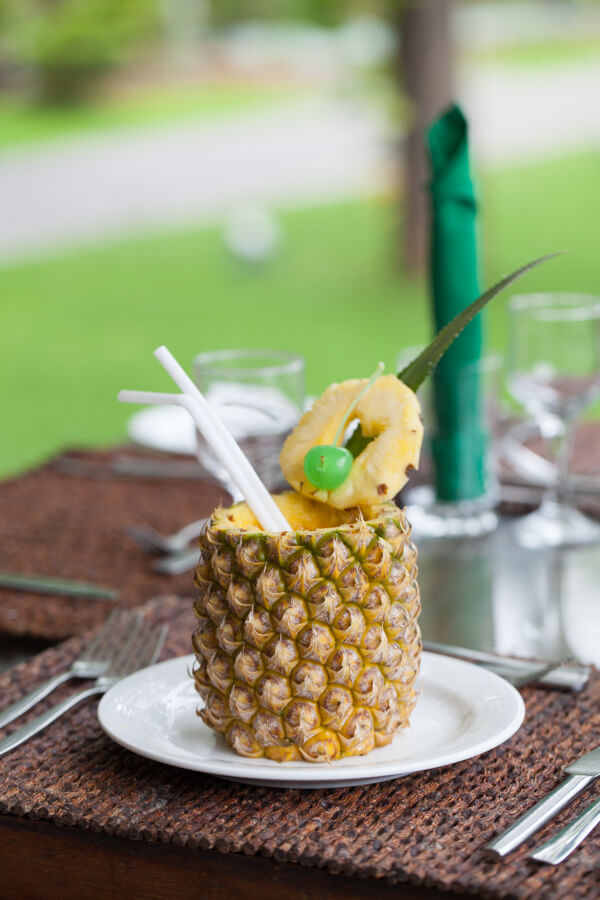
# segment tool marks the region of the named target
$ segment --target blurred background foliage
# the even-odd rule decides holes
[[[132,51],[157,32],[159,21],[158,9],[155,0],[0,0],[0,19],[5,37],[2,43],[5,65],[12,66],[22,77],[28,74],[35,80],[36,87],[35,98],[44,103],[62,103],[82,99],[94,81],[112,67],[129,59]]]
[[[152,359],[154,346],[165,342],[186,365],[199,350],[239,345],[281,347],[306,355],[309,392],[317,393],[330,381],[369,373],[381,358],[392,371],[400,348],[424,341],[430,332],[426,277],[411,238],[422,227],[409,212],[411,189],[418,203],[425,205],[424,177],[406,158],[411,132],[420,146],[419,106],[426,120],[444,95],[477,88],[485,112],[487,84],[518,93],[523,84],[547,104],[546,80],[562,74],[593,92],[600,90],[600,21],[594,0],[379,0],[210,0],[0,0],[0,187],[32,160],[51,174],[52,154],[71,153],[77,165],[77,139],[83,132],[99,153],[108,135],[145,134],[149,147],[162,136],[198,142],[199,153],[215,128],[258,129],[297,106],[303,116],[314,107],[384,118],[385,163],[372,173],[372,186],[336,197],[326,188],[294,203],[264,200],[282,235],[278,246],[257,263],[231,252],[224,238],[227,215],[127,232],[127,218],[120,232],[43,247],[35,243],[11,257],[0,234],[0,378],[6,427],[0,445],[0,476],[15,472],[68,445],[105,444],[124,439],[130,409],[115,403],[119,387],[165,388],[164,377]],[[586,132],[581,141],[561,142],[561,119],[568,110],[556,108],[555,148],[532,133],[532,145],[519,155],[476,158],[481,200],[482,260],[485,284],[534,256],[563,247],[574,251],[523,280],[523,290],[557,288],[599,293],[600,269],[595,236],[600,215],[600,133]],[[451,83],[438,71],[428,98],[417,94],[399,60],[410,37],[408,13],[417,14],[417,88],[433,70],[421,28],[446,27]],[[505,301],[498,300],[489,312],[489,345],[503,349]],[[39,203],[39,168],[21,199],[23,219]],[[65,206],[75,202],[68,179],[61,188]]]

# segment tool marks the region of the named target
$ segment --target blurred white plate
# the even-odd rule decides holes
[[[196,456],[196,440],[195,429],[192,419],[186,410],[178,406],[150,406],[135,413],[128,421],[127,430],[129,437],[137,444],[151,449],[168,452]]]
[[[189,674],[194,656],[176,658],[135,673],[111,688],[100,702],[98,715],[101,726],[116,742],[142,756],[177,767],[217,775],[225,779],[252,784],[299,788],[318,788],[367,784],[451,764],[480,754],[507,740],[521,726],[525,710],[521,696],[510,684],[495,674],[466,662],[424,652],[421,675],[421,695],[411,718],[411,727],[397,734],[390,746],[377,749],[365,757],[351,757],[328,764],[298,763],[281,764],[265,759],[249,759],[236,755],[221,737],[203,724],[195,710],[201,703]]]
[[[134,443],[147,448],[166,452],[196,456],[197,449],[195,428],[192,419],[185,409],[179,406],[149,406],[133,414],[127,422],[127,434]],[[309,409],[315,399],[311,396],[306,399],[305,409]]]

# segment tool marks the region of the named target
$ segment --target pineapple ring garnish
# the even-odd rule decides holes
[[[341,420],[333,440],[332,444],[318,445],[312,447],[305,456],[303,466],[305,474],[310,482],[319,489],[332,490],[340,486],[347,478],[350,473],[354,458],[347,448],[339,446],[350,417],[361,398],[382,373],[384,369],[384,363],[380,362],[372,376],[368,380],[360,392],[355,397]]]
[[[354,413],[361,425],[363,436],[373,439],[354,460],[348,477],[341,485],[331,490],[319,489],[308,480],[304,470],[304,458],[313,446],[331,444],[348,409],[368,382],[368,379],[355,379],[330,385],[302,417],[293,432],[285,441],[280,457],[282,472],[289,484],[301,494],[340,509],[346,509],[355,506],[369,506],[393,498],[407,481],[409,471],[418,467],[423,430],[419,404],[415,394],[394,375],[386,375],[378,378],[357,402]]]

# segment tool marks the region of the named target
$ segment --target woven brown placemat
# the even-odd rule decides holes
[[[167,534],[210,513],[221,500],[227,500],[227,494],[215,484],[197,479],[168,479],[125,477],[115,474],[107,464],[124,451],[118,448],[110,452],[68,452],[21,476],[0,484],[0,570],[76,579],[118,589],[120,606],[133,606],[165,592],[184,594],[191,591],[192,572],[170,577],[151,570],[152,558],[126,534],[127,525],[150,525]],[[58,640],[80,632],[102,621],[113,604],[107,601],[51,596],[1,589],[0,594],[0,632]],[[62,473],[60,464],[66,460],[83,464],[76,474]],[[139,459],[150,460],[159,458],[145,452]],[[129,458],[136,451],[126,447]]]
[[[600,834],[592,835],[561,867],[540,866],[525,859],[530,842],[501,862],[487,860],[481,848],[560,780],[562,767],[597,743],[600,735],[600,676],[595,673],[586,689],[578,695],[527,688],[523,692],[528,714],[520,731],[506,744],[473,760],[384,783],[352,788],[300,791],[247,786],[164,766],[137,756],[111,742],[98,726],[95,701],[77,707],[29,742],[0,759],[0,811],[145,841],[164,842],[228,853],[257,854],[352,875],[395,882],[403,881],[492,898],[561,898],[589,900],[600,895]],[[71,661],[83,642],[77,637],[0,676],[2,705],[11,703],[46,675],[59,671]],[[189,601],[171,598],[148,605],[147,616],[171,623],[164,658],[189,652],[193,619]],[[536,836],[539,842],[567,821],[599,791],[594,787]],[[72,684],[57,691],[52,701],[74,689]]]

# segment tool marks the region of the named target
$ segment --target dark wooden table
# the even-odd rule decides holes
[[[441,900],[460,895],[407,884],[394,884],[354,878],[257,856],[236,855],[139,842],[10,816],[0,816],[0,896],[6,900],[23,900],[28,897],[66,900],[132,898],[136,900],[258,900],[306,900],[342,898],[346,900],[393,897],[403,900]]]

